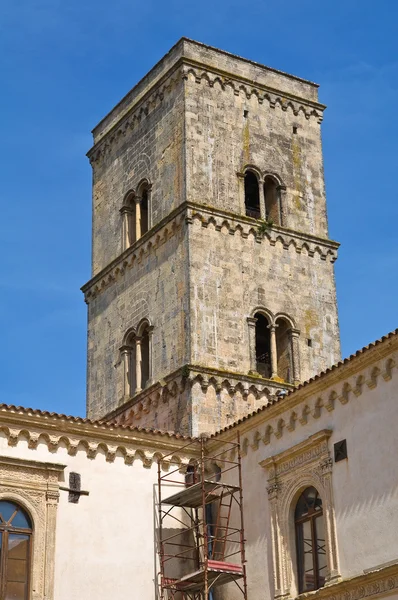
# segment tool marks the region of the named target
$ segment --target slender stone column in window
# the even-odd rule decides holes
[[[270,336],[271,358],[271,368],[272,372],[271,374],[271,378],[275,378],[278,376],[277,369],[277,354],[276,333],[276,329],[277,325],[273,324],[268,326],[270,330]]]
[[[141,338],[137,337],[135,341],[136,341],[136,393],[138,393],[142,391],[142,363],[141,342]]]
[[[257,372],[256,347],[256,327],[257,319],[252,317],[248,317],[247,320],[249,331],[249,342],[250,364],[250,371]]]
[[[133,211],[130,206],[123,206],[120,210],[122,217],[122,251],[123,251],[130,247],[132,238],[132,233],[131,229],[132,223],[131,224],[132,216]]]
[[[296,385],[300,383],[300,367],[299,344],[299,338],[300,332],[296,329],[291,329],[290,333],[291,341],[291,347],[292,367],[293,383]]]
[[[264,183],[261,179],[259,182],[260,190],[260,218],[264,220],[267,220],[268,216],[266,213],[265,194]]]
[[[277,186],[279,209],[280,225],[285,227],[287,226],[286,221],[286,186]]]
[[[150,326],[149,328],[148,326],[148,335],[149,341],[148,348],[149,352],[148,369],[148,385],[151,385],[153,382],[153,352],[152,348],[153,332],[154,327]]]
[[[136,220],[135,224],[136,242],[141,236],[141,208],[140,199],[136,198],[135,212]]]
[[[131,359],[131,348],[128,346],[123,346],[121,349],[121,354],[123,365],[123,397],[126,399],[132,396],[132,391],[130,388],[129,375],[129,371]]]

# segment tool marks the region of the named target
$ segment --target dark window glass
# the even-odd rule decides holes
[[[266,317],[259,313],[255,313],[256,323],[255,337],[256,349],[256,369],[259,374],[266,378],[270,378],[272,373],[271,364],[271,358],[270,335],[269,323]]]
[[[0,504],[0,513],[1,521],[8,523],[16,511],[17,509],[16,505],[14,503],[6,501],[2,501]]]
[[[144,189],[142,193],[141,202],[141,235],[144,235],[148,230],[148,190]]]
[[[30,549],[32,529],[31,520],[22,508],[16,504],[8,501],[0,501],[0,600],[28,600],[29,596]]]
[[[260,208],[259,185],[258,180],[255,174],[251,171],[247,171],[245,175],[244,183],[245,193],[245,208],[246,216],[252,217],[258,219],[260,218]]]
[[[325,544],[324,520],[322,506],[322,501],[317,491],[314,487],[309,487],[303,492],[298,500],[295,511],[295,520],[297,553],[298,581],[299,593],[318,589],[324,585],[327,570]]]

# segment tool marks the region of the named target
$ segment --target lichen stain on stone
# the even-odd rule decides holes
[[[302,195],[301,178],[301,170],[302,164],[301,153],[301,149],[300,145],[297,141],[295,135],[292,140],[292,154],[294,185],[294,203],[297,210],[302,210],[301,193]]]
[[[245,123],[243,130],[243,152],[244,162],[246,163],[250,162],[250,139],[249,124],[249,120],[247,119],[246,118]]]
[[[306,337],[311,337],[311,330],[319,326],[319,321],[318,316],[315,310],[309,309],[307,309],[304,316],[305,330]]]

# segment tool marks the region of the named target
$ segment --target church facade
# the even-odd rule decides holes
[[[398,329],[341,362],[333,265],[339,244],[328,238],[320,128],[324,106],[319,103],[315,84],[183,38],[94,129],[94,145],[88,154],[93,170],[93,260],[91,280],[82,287],[88,307],[87,419],[2,404],[0,408],[0,600],[65,600],[69,599],[216,600],[304,598],[343,600],[398,598],[398,531],[397,398]]]

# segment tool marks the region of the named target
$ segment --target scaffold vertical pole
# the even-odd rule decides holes
[[[241,468],[241,455],[240,434],[239,429],[237,433],[238,451],[238,463],[239,485],[240,511],[241,520],[240,535],[241,556],[243,571],[244,600],[247,600],[247,587],[246,566],[245,549],[244,526],[243,501],[242,473]]]
[[[164,579],[164,553],[162,537],[162,515],[161,492],[161,464],[159,458],[158,463],[158,536],[159,552],[160,584],[161,596],[161,600],[165,600],[164,597],[164,589],[163,585]]]
[[[200,449],[201,453],[201,477],[202,499],[202,512],[203,534],[203,554],[204,576],[204,600],[208,600],[208,534],[207,530],[206,507],[205,484],[205,440],[202,436],[201,441],[201,445]]]

